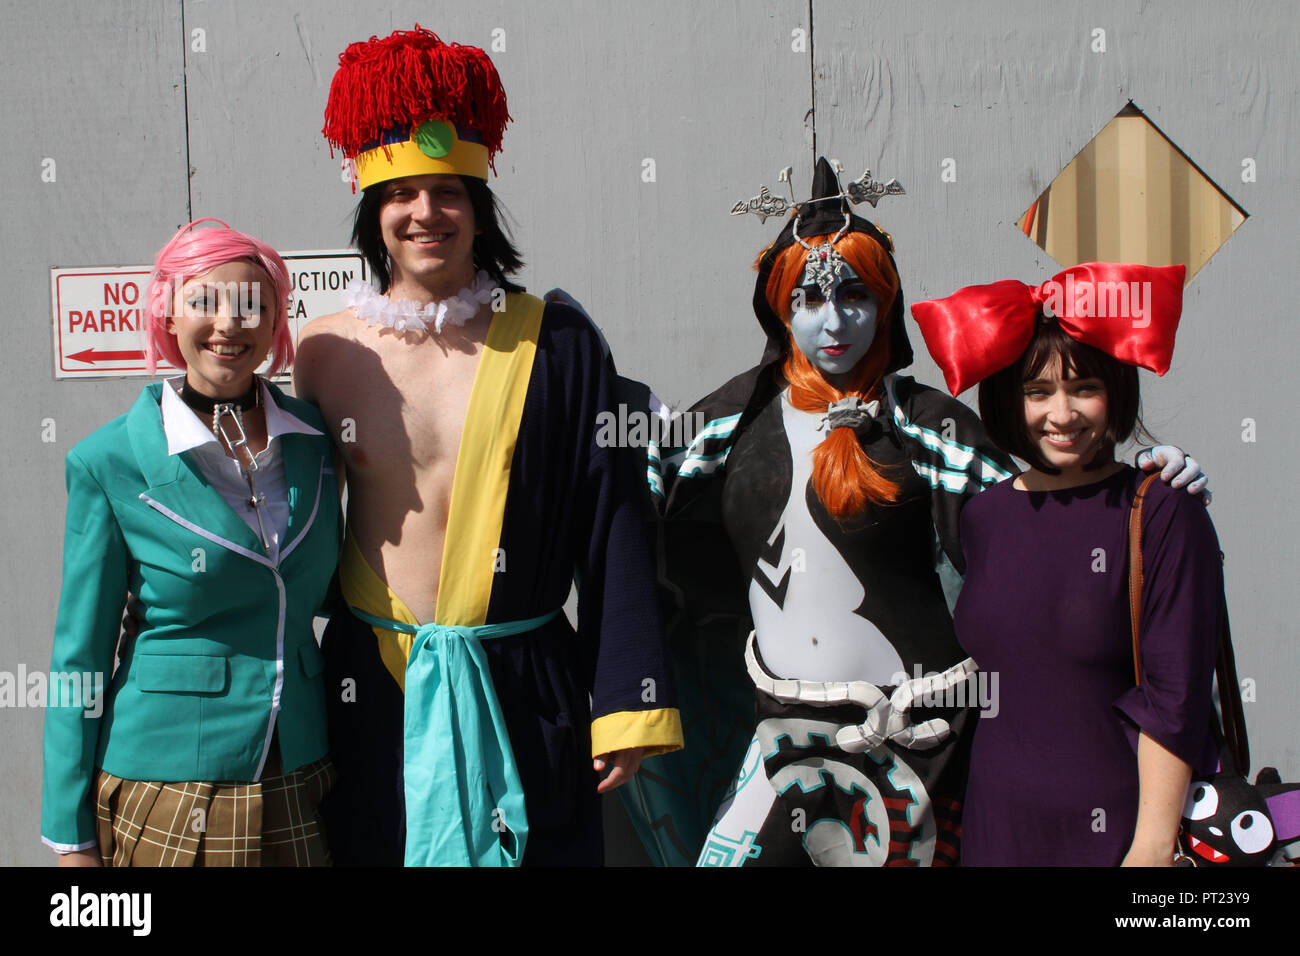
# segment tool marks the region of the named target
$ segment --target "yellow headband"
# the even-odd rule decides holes
[[[408,141],[378,146],[360,153],[355,157],[358,185],[363,190],[375,184],[403,177],[431,174],[448,174],[465,175],[488,181],[489,155],[486,146],[459,138],[453,123],[434,118],[419,124]]]

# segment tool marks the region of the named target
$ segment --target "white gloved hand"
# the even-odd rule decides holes
[[[1202,470],[1200,464],[1177,447],[1170,445],[1159,445],[1149,449],[1145,449],[1138,454],[1136,464],[1139,469],[1147,472],[1160,471],[1162,481],[1175,488],[1184,488],[1191,494],[1203,496],[1204,502],[1208,505],[1213,497],[1208,488],[1208,476]]]

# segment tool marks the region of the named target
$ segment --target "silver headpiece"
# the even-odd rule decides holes
[[[881,183],[873,179],[869,169],[857,180],[851,181],[846,188],[847,195],[850,201],[854,203],[868,202],[874,209],[879,199],[885,196],[904,195],[905,191],[896,178],[891,178],[887,183]]]
[[[874,208],[883,196],[905,195],[905,190],[896,178],[882,184],[873,178],[869,169],[845,187],[841,181],[844,166],[837,160],[830,160],[839,188],[838,194],[796,202],[791,181],[792,167],[787,166],[779,174],[779,181],[786,182],[791,199],[773,196],[764,184],[759,194],[749,200],[736,203],[731,210],[731,215],[756,214],[763,223],[770,216],[781,215],[793,207],[795,211],[793,237],[806,251],[804,285],[816,283],[828,299],[836,282],[849,266],[834,247],[851,226],[851,204],[867,202]],[[813,203],[840,201],[844,209],[844,223],[829,242],[816,248],[810,245],[798,234],[802,210]]]
[[[740,215],[753,212],[764,223],[769,216],[783,216],[791,207],[791,201],[772,195],[767,187],[763,184],[758,195],[748,200],[744,200],[735,204],[731,211],[731,215]]]

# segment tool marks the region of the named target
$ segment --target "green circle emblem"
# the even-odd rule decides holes
[[[454,128],[450,124],[440,120],[429,120],[419,125],[413,136],[413,140],[422,153],[432,158],[444,157],[451,151],[456,139]]]

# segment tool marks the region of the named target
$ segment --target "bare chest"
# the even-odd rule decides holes
[[[324,410],[345,457],[350,478],[365,480],[379,473],[392,474],[396,465],[420,486],[429,475],[453,471],[481,353],[480,343],[464,343],[457,349],[429,341],[413,344],[394,339],[381,339],[375,347],[358,356],[359,362],[339,371],[351,380],[346,388],[331,389],[330,407]],[[374,375],[356,366],[373,365]]]

